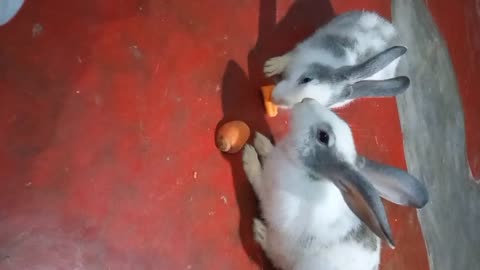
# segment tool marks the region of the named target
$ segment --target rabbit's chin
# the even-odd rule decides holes
[[[280,104],[276,104],[276,106],[280,109],[287,110],[292,108],[294,106],[292,105]]]

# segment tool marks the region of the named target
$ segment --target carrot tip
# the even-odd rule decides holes
[[[270,117],[275,117],[278,113],[278,107],[271,101],[272,93],[274,89],[274,85],[266,85],[268,86],[263,86],[262,85],[261,90],[263,97],[264,105],[266,112],[266,114]]]
[[[215,142],[218,149],[223,152],[228,153],[235,153],[240,151],[250,137],[250,129],[245,122],[236,120],[225,123],[218,129]]]
[[[223,152],[227,152],[231,149],[231,145],[223,136],[219,136],[221,137],[217,138],[216,143],[218,149]]]

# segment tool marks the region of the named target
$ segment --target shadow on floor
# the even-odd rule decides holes
[[[236,61],[229,61],[223,76],[222,87],[222,99],[223,119],[218,123],[217,128],[225,122],[233,120],[243,120],[250,126],[252,131],[258,131],[270,137],[272,133],[265,118],[261,95],[259,90],[262,85],[270,84],[273,82],[263,76],[263,63],[271,57],[280,55],[292,49],[296,43],[311,35],[317,28],[330,20],[335,15],[329,1],[307,0],[297,0],[291,7],[284,18],[276,24],[277,5],[276,0],[259,0],[259,9],[258,39],[255,46],[248,55],[248,71],[244,71]],[[252,219],[259,215],[255,195],[243,172],[240,153],[235,155],[224,155],[231,165],[232,175],[236,193],[236,199],[240,209],[240,216],[239,233],[243,246],[249,257],[262,267],[267,269],[272,268],[270,264],[254,241],[252,235]]]

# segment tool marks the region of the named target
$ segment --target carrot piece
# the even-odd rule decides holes
[[[241,150],[246,143],[250,136],[250,129],[246,123],[242,121],[232,121],[224,124],[218,129],[216,137],[216,144],[217,148],[223,152],[230,153],[235,153]]]
[[[278,107],[273,103],[271,99],[272,97],[272,93],[274,89],[274,85],[268,85],[266,86],[262,86],[261,89],[263,97],[264,104],[266,112],[266,114],[270,117],[275,117],[278,113]]]

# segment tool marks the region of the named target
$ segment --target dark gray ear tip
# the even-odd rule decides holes
[[[408,189],[411,190],[411,195],[408,203],[407,204],[408,206],[413,207],[419,209],[423,208],[429,201],[429,194],[427,189],[423,183],[421,181],[414,177],[412,177]]]
[[[383,232],[383,236],[381,236],[382,239],[386,241],[391,248],[393,248],[395,247],[395,243],[392,231],[388,219],[385,217],[384,221],[380,223],[382,234]]]
[[[420,200],[417,208],[419,208],[419,209],[424,207],[429,201],[429,197],[428,194],[425,194],[425,195],[422,200]]]
[[[385,239],[390,247],[390,248],[395,249],[396,245],[392,234],[388,235],[386,235],[386,239]]]
[[[402,76],[397,78],[399,82],[400,85],[399,88],[402,89],[402,92],[406,91],[409,87],[411,83],[410,79],[408,79],[410,78],[406,76]]]
[[[428,192],[423,184],[420,184],[420,186],[418,189],[418,190],[415,203],[414,202],[414,207],[419,209],[424,207],[429,201],[429,197]]]
[[[400,46],[395,46],[390,49],[398,51],[399,55],[401,55],[405,54],[408,50],[408,48],[404,46],[398,45]]]
[[[381,236],[379,235],[380,238],[387,242],[388,245],[393,249],[394,249],[396,244],[395,243],[392,232],[389,225],[388,221],[386,221],[386,224],[381,228],[382,230],[383,235]]]
[[[407,85],[410,85],[410,81],[409,77],[405,76],[399,76],[401,77],[397,77],[401,82]]]

